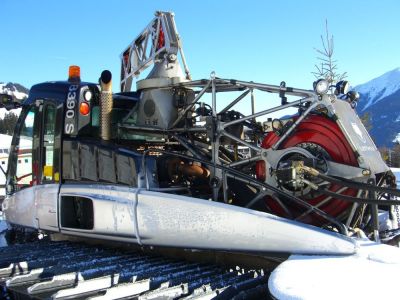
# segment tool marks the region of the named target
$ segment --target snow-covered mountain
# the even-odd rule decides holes
[[[10,83],[12,82],[4,83],[0,82],[0,94],[6,94],[11,95],[16,98],[14,99],[22,100],[28,97],[29,90],[23,86],[17,83]]]
[[[21,85],[17,83],[13,83],[9,82],[7,83],[0,82],[0,94],[6,94],[11,95],[13,96],[15,100],[19,100],[20,101],[28,97],[29,91],[28,89]],[[7,112],[5,108],[0,108],[0,119],[4,118],[5,113]],[[12,111],[19,116],[20,110],[20,109],[17,109]]]
[[[355,87],[354,89],[360,93],[360,99],[357,107],[357,111],[360,116],[368,112],[371,118],[372,128],[370,133],[378,147],[385,146],[392,147],[396,141],[400,143],[400,68],[396,68],[364,84]]]
[[[397,68],[384,74],[361,85],[354,87],[362,96],[361,100],[358,106],[358,111],[362,112],[366,110],[373,105],[377,104],[377,103],[400,90],[400,68]]]

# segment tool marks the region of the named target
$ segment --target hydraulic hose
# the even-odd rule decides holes
[[[335,183],[352,188],[380,192],[387,193],[398,196],[400,197],[400,190],[391,188],[386,188],[372,185],[365,183],[352,181],[345,178],[339,177],[333,177],[322,174],[318,172],[317,178],[318,177],[329,182],[334,183]]]
[[[313,176],[317,177],[326,181],[344,186],[351,188],[379,192],[388,193],[393,195],[400,196],[400,190],[390,188],[386,188],[360,182],[352,181],[348,179],[340,177],[333,177],[320,173],[318,170],[305,166],[300,167],[306,172]],[[362,204],[381,205],[386,206],[396,205],[400,205],[400,200],[389,200],[367,199],[348,196],[333,192],[327,189],[318,188],[319,191],[327,195],[347,201],[354,202]]]
[[[344,195],[337,193],[331,191],[326,189],[320,189],[318,190],[324,194],[346,201],[354,202],[362,204],[381,205],[383,206],[400,205],[400,201],[398,200],[388,200],[368,199],[360,198],[349,196]]]

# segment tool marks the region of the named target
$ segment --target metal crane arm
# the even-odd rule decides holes
[[[156,12],[156,16],[134,40],[129,45],[121,54],[121,92],[131,91],[132,80],[133,76],[138,77],[140,73],[156,61],[161,61],[172,55],[177,56],[179,50],[186,75],[186,79],[191,80],[190,72],[186,64],[181,42],[175,24],[173,13],[167,12]]]

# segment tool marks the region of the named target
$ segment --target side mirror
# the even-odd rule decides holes
[[[21,104],[18,102],[14,101],[14,97],[12,95],[4,94],[0,94],[0,108],[4,108],[7,110],[15,109],[21,107]]]

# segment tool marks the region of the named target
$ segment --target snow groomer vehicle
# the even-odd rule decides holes
[[[32,87],[28,98],[22,103],[15,104],[11,96],[3,95],[3,107],[21,106],[22,110],[13,138],[6,185],[7,194],[2,207],[9,224],[65,235],[148,245],[195,249],[208,249],[247,253],[349,254],[356,252],[357,244],[351,236],[362,232],[372,240],[388,241],[398,234],[399,213],[395,179],[354,110],[359,95],[344,80],[331,85],[324,78],[314,82],[312,90],[289,87],[285,82],[275,85],[232,79],[218,78],[214,72],[206,79],[192,80],[172,13],[158,12],[150,23],[121,53],[120,92],[113,93],[111,72],[103,71],[97,84],[81,80],[79,67],[71,66],[68,80],[42,83]],[[27,150],[32,154],[32,163],[29,169],[20,170],[18,162]],[[145,79],[136,81],[136,88],[131,90],[135,79],[150,65],[151,70]],[[386,213],[390,221],[384,228],[380,226],[378,216]],[[30,149],[19,150],[21,140],[30,141]]]

